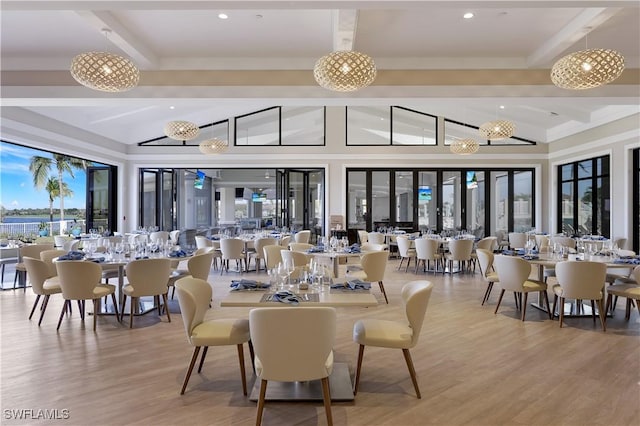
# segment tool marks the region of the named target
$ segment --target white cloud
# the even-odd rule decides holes
[[[12,206],[17,207],[19,204],[20,203],[16,200],[13,200],[11,203]]]
[[[24,187],[25,185],[24,181],[23,183],[22,181],[20,184],[20,187]]]

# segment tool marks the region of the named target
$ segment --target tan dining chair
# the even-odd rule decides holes
[[[24,286],[24,291],[26,291],[26,268],[22,260],[25,257],[29,257],[37,259],[40,259],[40,253],[45,250],[49,250],[54,249],[54,243],[44,243],[42,244],[34,244],[24,245],[19,248],[19,262],[15,266],[15,271],[13,288],[16,289],[16,282]]]
[[[599,315],[603,331],[606,331],[604,303],[604,289],[606,273],[606,265],[600,262],[582,261],[566,261],[557,263],[555,268],[558,284],[553,287],[554,296],[553,313],[558,308],[560,328],[563,326],[564,312],[564,304],[566,299],[571,299],[579,301],[586,300],[591,300],[592,316],[595,325],[596,317],[595,301],[598,305]]]
[[[470,262],[472,258],[471,256],[473,248],[474,241],[470,239],[454,239],[448,242],[448,246],[449,252],[445,254],[445,258],[448,264],[449,271],[453,273],[453,266],[454,262],[457,262],[459,271],[468,270]]]
[[[156,232],[151,232],[149,235],[149,241],[153,243],[157,243],[161,242],[165,243],[170,239],[170,235],[168,231],[154,231]]]
[[[354,389],[354,394],[358,393],[364,350],[366,346],[399,349],[403,351],[404,356],[417,397],[421,398],[417,377],[411,356],[410,349],[416,346],[422,329],[427,307],[433,288],[433,283],[426,281],[412,281],[407,283],[402,287],[401,296],[406,317],[405,321],[395,321],[371,318],[359,320],[355,323],[353,331],[353,339],[359,346]]]
[[[476,251],[477,258],[479,263],[480,270],[483,277],[487,282],[487,287],[485,291],[481,305],[488,301],[494,284],[499,281],[499,278],[493,267],[494,259],[494,255],[491,251],[484,249],[479,248]]]
[[[279,245],[286,249],[288,248],[292,238],[291,236],[287,235],[288,236],[283,236],[279,241]]]
[[[179,239],[181,231],[179,230],[174,230],[169,232],[169,236],[171,241],[173,245],[178,245],[179,243]]]
[[[50,277],[53,277],[57,275],[57,271],[55,263],[52,261],[55,259],[66,254],[67,252],[61,249],[54,249],[50,250],[45,250],[40,253],[40,260],[46,263],[50,271]]]
[[[349,271],[347,275],[347,279],[358,279],[370,282],[377,282],[387,304],[388,304],[388,299],[385,291],[383,282],[388,261],[388,253],[385,251],[376,251],[374,252],[366,252],[361,257],[360,264],[363,270]]]
[[[59,330],[62,320],[66,312],[71,312],[71,301],[76,300],[78,303],[81,318],[84,322],[85,312],[85,300],[93,300],[93,331],[95,331],[99,309],[100,299],[105,296],[111,295],[115,310],[116,318],[119,322],[118,304],[115,295],[116,287],[111,285],[101,284],[101,268],[99,264],[88,261],[55,261],[62,294],[65,301],[58,322],[57,330]]]
[[[333,349],[336,333],[336,310],[331,307],[271,307],[252,309],[249,314],[250,335],[255,349],[255,367],[256,375],[260,380],[260,389],[257,410],[256,425],[261,426],[268,381],[285,382],[305,382],[313,380],[321,380],[327,424],[332,425],[331,399],[329,384],[329,377],[332,373],[334,360]]]
[[[375,244],[385,244],[385,235],[379,232],[369,232],[368,235],[368,240],[367,242]]]
[[[366,230],[357,230],[358,237],[358,241],[361,245],[368,242],[368,234]]]
[[[479,249],[483,249],[492,252],[498,247],[496,237],[490,236],[484,238],[480,240],[475,244],[475,248],[472,252],[471,257],[471,261],[474,266],[474,273],[475,271],[475,266],[478,260],[476,252]]]
[[[8,264],[18,264],[20,258],[19,247],[3,247],[0,251],[1,282],[0,280],[0,284],[4,281],[5,267]]]
[[[404,261],[406,260],[405,272],[407,272],[410,265],[412,258],[417,265],[416,256],[416,249],[412,245],[413,241],[409,240],[409,238],[404,236],[400,236],[402,237],[397,237],[396,242],[398,250],[398,256],[400,257],[400,261],[398,266],[398,270],[400,270]]]
[[[311,258],[305,254],[301,252],[297,252],[288,250],[283,250],[279,253],[281,253],[282,261],[286,264],[292,264],[295,270],[290,274],[290,278],[294,280],[299,279],[304,275],[304,272],[308,270],[308,265]]]
[[[615,284],[606,287],[607,299],[605,312],[611,311],[612,315],[615,310],[615,302],[619,296],[626,298],[625,320],[629,321],[631,312],[632,301],[634,300],[640,315],[640,265],[635,267],[631,276],[634,278],[616,280]],[[615,300],[612,307],[612,297]],[[606,315],[605,317],[605,324],[606,322]]]
[[[305,243],[290,243],[288,248],[292,251],[301,252],[306,252],[310,249],[314,247],[314,245],[313,244]]]
[[[82,240],[74,239],[73,240],[69,240],[64,243],[62,247],[62,249],[66,252],[73,251],[77,251],[80,245],[81,241]]]
[[[254,261],[256,271],[259,271],[261,263],[265,263],[266,266],[263,248],[268,245],[277,245],[277,241],[275,238],[267,237],[265,238],[259,238],[255,240],[254,245],[255,251],[251,253],[249,260],[253,259]]]
[[[168,322],[171,322],[168,306],[168,299],[167,295],[168,291],[167,282],[169,278],[171,269],[169,258],[154,258],[152,259],[144,259],[134,260],[128,263],[125,268],[128,282],[123,288],[123,304],[121,308],[121,322],[124,318],[124,308],[126,303],[127,297],[131,298],[130,305],[130,315],[129,328],[133,328],[134,317],[136,313],[136,308],[139,298],[146,296],[153,296],[155,304],[158,310],[158,314],[161,315],[161,310],[160,295],[163,299]]]
[[[494,313],[497,314],[499,308],[506,290],[514,292],[517,305],[519,304],[521,311],[521,321],[525,320],[528,295],[531,292],[538,292],[545,302],[550,319],[553,318],[552,311],[549,307],[549,303],[546,291],[547,287],[546,283],[529,279],[531,272],[531,264],[519,257],[498,255],[494,259],[494,266],[498,275],[498,280],[501,287],[501,291]],[[524,300],[521,300],[521,294],[524,294]]]
[[[435,239],[423,238],[418,238],[414,242],[416,253],[416,258],[415,273],[417,273],[421,262],[423,265],[423,272],[431,271],[431,261],[434,261],[434,268],[433,272],[437,272],[439,266],[442,262],[443,257],[439,250],[439,241]],[[445,270],[444,265],[442,265],[442,273]]]
[[[243,393],[247,395],[243,344],[248,343],[252,360],[254,360],[254,353],[250,338],[249,327],[249,321],[245,319],[209,319],[205,320],[205,316],[209,310],[209,305],[212,298],[212,289],[208,282],[197,278],[188,277],[180,279],[176,283],[179,304],[188,341],[195,348],[186,374],[180,394],[184,394],[191,375],[201,349],[204,348],[197,372],[201,372],[209,346],[219,346],[236,345],[241,374]]]
[[[221,260],[222,261],[220,274],[229,270],[229,260],[235,260],[239,270],[239,272],[243,272],[243,262],[245,266],[244,270],[246,270],[246,254],[244,250],[245,244],[243,240],[238,238],[227,238],[220,240]]]
[[[287,248],[283,246],[275,245],[268,245],[263,247],[264,256],[265,262],[265,268],[268,270],[275,268],[278,264],[282,262],[281,252],[287,250]]]
[[[361,244],[360,247],[362,253],[367,252],[381,251],[385,251],[387,247],[386,246],[385,244],[379,244],[367,242]]]
[[[509,232],[508,237],[509,245],[511,249],[522,249],[526,247],[526,243],[528,239],[528,235],[526,233],[518,232]]]
[[[55,294],[59,294],[63,291],[60,286],[59,280],[49,280],[50,276],[50,270],[47,264],[41,260],[28,257],[25,257],[23,260],[31,286],[36,298],[29,316],[30,321],[41,297],[44,296],[40,308],[40,315],[38,323],[39,327],[42,321],[51,295]]]
[[[296,243],[309,243],[311,235],[311,231],[309,230],[303,230],[294,234],[293,238]]]
[[[182,270],[180,269],[171,271],[168,280],[166,283],[168,287],[173,287],[171,298],[173,299],[175,291],[175,283],[180,279],[187,277],[193,277],[207,281],[210,272],[214,257],[214,253],[210,249],[212,248],[204,248],[202,253],[197,253],[195,254],[187,260],[187,270]]]

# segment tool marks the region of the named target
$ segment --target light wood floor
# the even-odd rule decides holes
[[[353,322],[362,317],[402,319],[399,291],[405,281],[424,278],[435,283],[420,341],[412,353],[423,398],[417,400],[400,350],[368,348],[365,352],[360,390],[354,402],[332,404],[335,425],[526,425],[637,425],[640,420],[640,323],[636,309],[628,323],[624,321],[623,303],[619,303],[615,317],[609,320],[606,334],[588,318],[568,319],[564,328],[529,306],[525,323],[520,321],[511,296],[506,297],[497,316],[493,313],[498,294],[495,290],[489,305],[479,306],[485,285],[478,274],[449,276],[396,272],[397,259],[389,262],[385,286],[391,303],[374,308],[340,309],[335,350],[336,361],[349,363],[352,372],[358,350],[351,337]],[[55,424],[84,425],[203,425],[254,424],[257,405],[242,395],[236,347],[211,348],[201,375],[194,372],[185,395],[178,395],[192,350],[187,341],[180,316],[176,312],[171,323],[153,313],[136,318],[135,329],[117,323],[113,317],[99,317],[97,333],[92,332],[90,317],[83,326],[77,312],[64,321],[58,334],[55,329],[62,298],[53,296],[41,328],[27,319],[34,297],[31,291],[0,291],[1,321],[1,409],[69,409],[70,419]],[[263,425],[313,425],[326,423],[322,403],[273,403],[266,404]],[[239,275],[211,273],[210,278],[217,300],[228,290],[229,280]],[[214,307],[214,317],[247,317],[248,309]],[[47,424],[43,421],[18,421],[7,419],[3,410],[1,424]],[[256,377],[249,375],[250,386]]]

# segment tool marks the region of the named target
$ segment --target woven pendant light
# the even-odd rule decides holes
[[[483,124],[479,127],[479,132],[482,137],[491,140],[495,140],[506,139],[512,137],[515,131],[515,126],[512,122],[505,120],[492,120],[494,121],[489,121]]]
[[[172,121],[166,124],[164,128],[164,132],[166,136],[172,139],[183,141],[191,140],[197,136],[199,132],[199,129],[197,125],[191,122],[178,120],[179,121]]]
[[[450,145],[450,151],[455,154],[462,155],[467,155],[476,153],[479,149],[479,145],[477,141],[471,138],[465,138],[463,139],[457,139],[453,141]]]
[[[224,141],[217,138],[213,138],[204,141],[199,144],[199,149],[202,153],[207,155],[214,154],[220,154],[226,152],[228,148],[228,143]]]
[[[334,91],[343,92],[349,92],[361,89],[369,85],[375,80],[377,73],[375,64],[372,58],[365,54],[355,51],[336,51],[319,59],[316,63],[314,69],[314,78],[321,87]]]
[[[607,49],[589,49],[569,54],[563,57],[554,64],[551,71],[551,79],[554,84],[561,88],[575,90],[581,90],[593,88],[610,83],[619,77],[625,68],[624,57],[616,51]]]

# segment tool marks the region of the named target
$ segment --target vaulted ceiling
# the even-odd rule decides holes
[[[1,5],[2,130],[5,135],[32,126],[48,127],[53,132],[77,132],[128,145],[161,136],[164,122],[174,119],[187,119],[202,125],[275,105],[398,105],[476,125],[498,116],[515,122],[518,136],[546,143],[640,111],[640,1],[518,1],[248,1],[162,1],[54,1],[2,0]],[[586,47],[615,49],[624,55],[627,69],[613,84],[591,90],[571,91],[554,87],[548,73],[556,59]],[[71,59],[79,53],[96,50],[109,51],[130,57],[142,71],[139,87],[120,94],[98,92],[79,85],[68,72]],[[375,84],[360,91],[346,94],[327,91],[316,84],[312,72],[315,61],[333,50],[351,48],[372,56],[379,70]],[[474,18],[463,19],[465,12],[473,12]],[[112,31],[105,38],[103,27]]]

